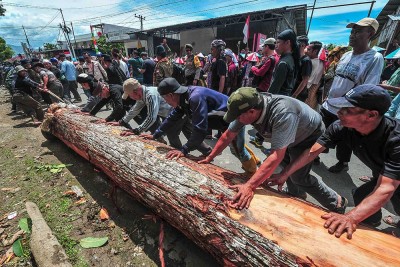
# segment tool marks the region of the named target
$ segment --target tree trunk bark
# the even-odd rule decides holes
[[[184,158],[177,161],[165,159],[165,154],[172,148],[154,141],[144,140],[136,136],[120,137],[121,127],[114,127],[93,123],[97,118],[73,113],[66,109],[53,110],[53,113],[48,113],[45,121],[42,126],[42,131],[49,132],[61,140],[80,155],[95,165],[105,173],[118,185],[192,240],[199,246],[209,252],[224,266],[379,266],[400,265],[400,243],[398,238],[361,226],[359,227],[352,240],[347,240],[343,235],[340,239],[330,235],[323,226],[323,221],[320,216],[326,212],[311,204],[278,193],[272,190],[258,189],[249,210],[239,211],[230,209],[227,203],[234,194],[232,190],[228,189],[228,185],[243,181],[243,176],[210,164],[200,165],[190,159]]]

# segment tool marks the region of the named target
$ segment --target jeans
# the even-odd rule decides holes
[[[339,142],[337,145],[336,150],[336,157],[338,161],[343,162],[349,162],[351,158],[352,150],[352,149],[343,142]],[[325,108],[321,107],[320,114],[324,123],[326,128],[328,128],[331,124],[337,120],[338,120],[338,117],[327,110]]]
[[[353,197],[355,205],[356,206],[360,204],[368,195],[372,193],[376,186],[378,178],[373,178],[371,181],[367,182],[356,189],[353,193]],[[397,188],[397,189],[390,200],[391,200],[394,209],[397,214],[400,215],[400,187]],[[382,218],[382,213],[381,208],[380,210],[369,217],[362,222],[367,223],[374,223],[379,222]]]
[[[338,194],[332,189],[326,185],[323,181],[318,179],[310,174],[312,162],[309,163],[291,175],[287,181],[287,187],[289,193],[295,196],[299,196],[303,193],[306,192],[316,199],[322,206],[330,210],[334,210],[337,206],[338,202]],[[293,147],[287,148],[284,158],[281,164],[284,167],[290,163],[296,160],[305,150],[310,149],[315,142],[321,134],[321,131],[317,130],[315,133],[300,144]]]

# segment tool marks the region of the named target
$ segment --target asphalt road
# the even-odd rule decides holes
[[[320,165],[313,165],[311,174],[318,178],[323,180],[326,184],[340,194],[348,199],[349,203],[346,212],[354,208],[354,204],[351,192],[353,189],[363,184],[358,178],[363,175],[371,175],[370,169],[365,166],[358,158],[353,155],[349,164],[349,169],[350,170],[335,174],[328,171],[327,169],[331,166],[337,163],[334,149],[331,149],[329,153],[320,155],[321,161]],[[213,163],[221,167],[240,173],[242,173],[241,165],[236,157],[232,155],[229,148],[226,148],[220,156],[216,157]],[[255,134],[255,131],[252,126],[246,126],[246,142],[259,158],[263,160],[267,157],[268,150],[270,147],[270,143],[264,141],[264,146],[260,149],[249,143],[250,136]],[[400,236],[400,229],[388,225],[382,221],[381,225],[376,228],[389,233],[394,233],[398,236]],[[390,201],[383,209],[383,215],[395,214]],[[104,108],[97,114],[98,117],[105,118],[111,111]],[[307,200],[319,206],[319,203],[309,195],[307,195]],[[215,138],[211,140],[204,140],[209,144],[213,146],[217,140]],[[86,97],[83,93],[82,89],[79,89],[84,103],[86,99]],[[186,139],[182,134],[180,135],[183,144]],[[196,151],[191,153],[196,156],[201,155]],[[133,120],[129,123],[134,127],[136,124]],[[214,136],[217,132],[213,131]]]

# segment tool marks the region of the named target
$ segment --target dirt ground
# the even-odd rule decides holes
[[[11,105],[7,91],[0,87],[0,202],[0,259],[10,247],[1,245],[3,241],[8,240],[19,230],[18,223],[20,219],[29,217],[24,206],[28,200],[37,204],[49,226],[65,250],[73,266],[160,266],[159,250],[160,219],[151,219],[152,212],[129,195],[113,185],[109,179],[60,141],[48,141],[42,135],[40,129],[33,126],[30,119],[21,112],[10,114]],[[163,245],[166,266],[220,266],[213,258],[164,221],[165,235]],[[29,234],[23,234],[22,239],[24,254],[21,258],[15,257],[3,266],[35,266],[29,247]],[[79,241],[86,237],[108,237],[108,241],[104,247],[85,249],[79,245]],[[76,186],[84,192],[81,198],[64,193],[71,190],[72,186]],[[102,221],[99,214],[101,208],[105,208],[108,212],[110,219]],[[18,215],[11,220],[6,217],[16,210]],[[61,164],[68,164],[65,168]]]

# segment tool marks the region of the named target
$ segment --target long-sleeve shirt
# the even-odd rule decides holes
[[[99,81],[100,81],[101,78],[103,81],[107,81],[108,80],[106,71],[104,69],[99,62],[95,61],[91,61],[90,63],[86,62],[83,64],[83,68],[85,73],[93,75],[96,80]]]
[[[291,53],[287,53],[281,55],[279,62],[277,64],[273,73],[272,80],[271,84],[268,90],[269,93],[276,94],[285,95],[289,96],[294,88],[295,78],[295,68],[294,61],[293,57]]]
[[[15,91],[18,92],[18,91],[21,92],[25,93],[31,96],[33,95],[33,91],[31,90],[36,90],[38,87],[40,85],[28,77],[24,77],[18,76],[15,81]]]
[[[279,60],[279,57],[275,52],[272,56],[263,58],[263,65],[258,67],[254,66],[251,69],[251,70],[255,76],[259,76],[261,77],[261,81],[258,86],[258,88],[262,91],[267,91],[270,85],[273,71]]]
[[[157,116],[162,116],[160,117],[166,118],[172,109],[172,107],[166,103],[166,101],[162,98],[158,92],[156,87],[150,87],[142,86],[143,93],[142,95],[142,99],[136,101],[135,105],[130,109],[127,115],[122,119],[123,123],[128,124],[130,120],[136,117],[144,107],[147,107],[147,116],[143,123],[137,127],[138,132],[143,132],[153,125],[157,118]]]
[[[76,70],[74,64],[67,60],[64,60],[61,64],[61,73],[66,76],[64,77],[69,81],[75,81],[76,79]]]
[[[168,132],[168,130],[174,127],[175,123],[187,116],[192,119],[193,131],[187,143],[183,145],[182,150],[187,153],[198,148],[199,146],[204,140],[207,134],[208,126],[208,116],[224,116],[227,110],[227,106],[228,96],[222,94],[214,90],[208,88],[197,86],[190,86],[187,93],[181,94],[180,99],[180,105],[172,110],[168,117],[164,121],[160,127],[156,131],[153,136],[156,139]]]
[[[100,110],[103,107],[109,102],[111,101],[114,103],[114,107],[112,113],[105,119],[107,122],[112,121],[118,121],[122,119],[125,114],[125,111],[123,107],[122,97],[123,89],[121,85],[114,84],[110,84],[109,86],[110,96],[107,98],[102,98],[93,108],[90,112],[92,116],[96,115]]]

